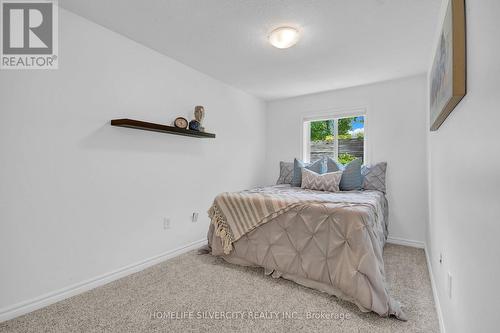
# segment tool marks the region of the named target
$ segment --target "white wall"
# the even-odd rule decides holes
[[[445,326],[447,332],[497,332],[500,321],[497,311],[500,307],[500,292],[498,286],[500,279],[500,150],[498,130],[500,122],[500,62],[499,58],[500,48],[499,38],[500,26],[500,0],[467,0],[466,5],[467,27],[467,64],[468,70],[467,95],[438,130],[429,134],[430,221],[428,229],[427,243]],[[448,272],[452,273],[452,298],[448,298],[446,281]],[[443,254],[443,263],[439,264],[439,253]],[[443,13],[446,6],[445,0],[443,4]]]
[[[368,149],[368,162],[388,161],[387,189],[390,211],[389,224],[390,236],[420,242],[424,241],[427,215],[426,130],[426,76],[422,75],[364,86],[315,94],[275,101],[268,103],[267,132],[268,142],[266,175],[268,184],[275,182],[279,173],[279,161],[293,161],[294,156],[301,158],[302,135],[302,118],[309,115],[335,113],[328,110],[343,110],[361,106],[367,109],[366,134]]]
[[[206,212],[217,192],[237,190],[260,184],[265,153],[265,103],[73,14],[60,9],[60,69],[52,71],[0,71],[0,313],[19,303],[165,252],[191,242],[205,238],[209,222]],[[216,133],[217,139],[200,139],[113,127],[108,124],[111,119],[125,117],[169,124],[178,114],[191,118],[194,106],[199,104],[206,106],[206,128]],[[163,216],[172,218],[172,230],[163,230]],[[194,210],[200,213],[199,223],[192,223],[189,218]]]

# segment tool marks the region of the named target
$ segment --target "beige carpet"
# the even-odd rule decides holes
[[[109,284],[4,323],[0,323],[0,332],[137,332],[156,331],[179,332],[399,332],[439,332],[438,324],[425,257],[424,250],[387,244],[384,253],[388,281],[391,294],[403,303],[409,320],[404,322],[391,318],[382,318],[373,313],[362,313],[353,305],[323,293],[300,286],[292,282],[265,276],[262,269],[235,266],[209,255],[199,255],[193,251]],[[222,320],[222,312],[231,318]],[[217,315],[218,319],[202,318]]]

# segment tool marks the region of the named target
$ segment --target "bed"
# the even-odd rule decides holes
[[[212,221],[208,233],[208,243],[211,254],[222,258],[228,262],[239,265],[263,267],[266,274],[291,280],[299,284],[331,294],[354,303],[364,312],[373,311],[382,316],[394,316],[402,320],[406,320],[399,302],[390,297],[387,288],[382,254],[387,235],[387,201],[383,192],[374,191],[331,192],[308,190],[288,185],[277,185],[232,193],[222,193],[218,195],[209,211],[209,215]]]

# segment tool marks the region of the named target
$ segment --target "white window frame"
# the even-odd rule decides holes
[[[314,121],[330,120],[335,119],[364,116],[364,120],[363,160],[364,165],[369,163],[368,144],[369,137],[368,124],[367,107],[353,107],[355,108],[331,109],[314,112],[308,112],[302,116],[302,130],[301,135],[302,139],[301,154],[303,161],[309,162],[310,152],[310,123]],[[338,122],[334,121],[334,136],[337,137],[338,131]],[[336,153],[338,155],[338,147]]]

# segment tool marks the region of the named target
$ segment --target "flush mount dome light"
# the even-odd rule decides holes
[[[271,32],[269,36],[269,41],[274,47],[282,49],[288,48],[294,45],[298,42],[299,36],[299,32],[297,29],[290,27],[279,27]]]

